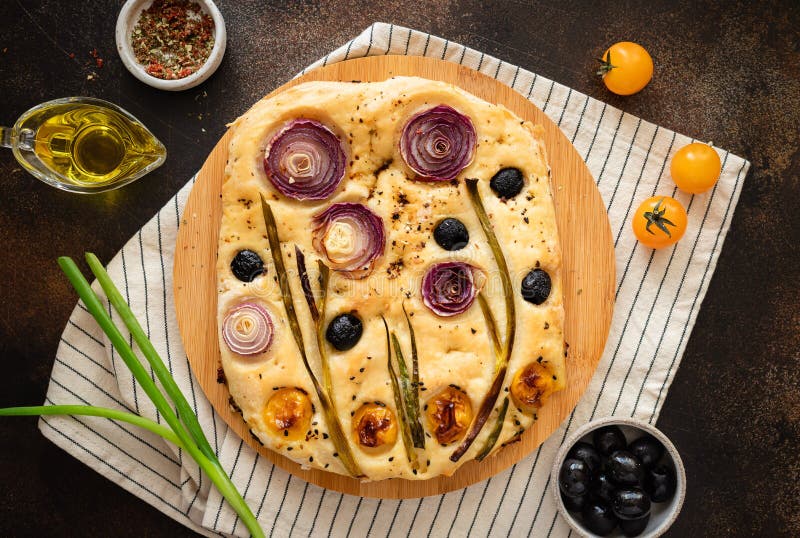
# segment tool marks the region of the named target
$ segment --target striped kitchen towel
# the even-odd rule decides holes
[[[172,260],[180,216],[193,182],[189,183],[131,239],[109,264],[109,269],[197,413],[221,461],[270,536],[350,535],[361,536],[468,536],[565,536],[569,528],[558,516],[550,494],[549,470],[557,448],[569,432],[594,417],[617,414],[655,421],[675,373],[717,261],[750,163],[721,149],[723,169],[720,180],[710,193],[692,196],[676,190],[666,166],[675,151],[692,140],[642,120],[536,74],[445,39],[390,24],[378,23],[306,69],[368,55],[399,54],[430,56],[464,64],[508,84],[545,111],[570,139],[591,170],[608,210],[616,250],[617,270],[616,307],[605,353],[587,390],[574,412],[541,447],[506,471],[465,489],[438,496],[398,501],[361,498],[323,489],[296,478],[256,454],[217,417],[192,375],[180,340],[172,299]],[[100,418],[44,417],[39,426],[46,437],[111,480],[201,534],[246,535],[234,513],[186,454],[147,432]],[[145,416],[161,419],[82,305],[78,304],[67,324],[58,349],[47,398],[47,404],[81,403],[132,409]],[[629,227],[630,213],[639,201],[654,194],[674,195],[687,208],[690,227],[676,247],[655,251],[639,246]]]

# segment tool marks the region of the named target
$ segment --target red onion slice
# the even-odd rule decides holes
[[[364,205],[357,203],[336,203],[327,208],[324,212],[314,216],[313,244],[316,250],[326,258],[332,269],[341,272],[350,279],[359,279],[366,277],[372,269],[377,258],[382,255],[385,247],[385,234],[382,219]]]
[[[261,353],[267,350],[272,342],[273,332],[273,324],[270,315],[264,307],[259,304],[251,302],[245,302],[232,307],[224,319],[222,329],[222,337],[232,352],[243,355],[253,355]]]
[[[344,177],[346,165],[346,157],[342,142],[331,130],[318,121],[307,119],[296,119],[287,124],[272,137],[265,151],[264,166],[266,174],[273,186],[283,195],[299,200],[318,200],[327,198],[334,192]]]
[[[478,269],[464,262],[442,262],[430,267],[423,278],[421,290],[424,304],[436,314],[443,317],[449,317],[465,312],[472,304],[477,294],[477,287],[475,283],[475,274]]]
[[[475,129],[470,118],[447,105],[440,105],[417,114],[408,121],[403,130],[400,141],[400,152],[407,165],[423,180],[436,181],[448,181],[453,179],[473,161],[477,138]]]

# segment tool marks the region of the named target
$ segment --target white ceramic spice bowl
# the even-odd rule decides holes
[[[674,467],[676,479],[676,489],[672,499],[667,502],[652,504],[649,523],[640,538],[655,538],[664,534],[677,518],[685,498],[686,488],[686,478],[684,466],[676,448],[664,434],[649,423],[635,419],[620,417],[605,417],[587,423],[567,438],[560,448],[556,456],[551,473],[551,483],[558,511],[575,533],[584,538],[596,538],[597,536],[586,529],[580,520],[580,516],[574,515],[567,510],[561,497],[558,484],[559,471],[571,447],[579,441],[592,442],[591,437],[592,432],[600,427],[618,425],[625,435],[628,443],[645,434],[649,434],[656,438],[665,448],[664,462]],[[608,537],[617,538],[624,536],[618,526]]]
[[[197,86],[213,74],[221,63],[226,47],[226,29],[224,20],[218,8],[212,0],[193,0],[200,5],[204,12],[211,16],[214,24],[214,35],[215,41],[211,53],[203,65],[195,72],[183,78],[171,80],[160,79],[147,73],[144,68],[136,59],[132,49],[130,37],[142,11],[151,5],[153,0],[127,0],[120,11],[117,20],[115,35],[117,50],[125,66],[131,74],[141,81],[150,86],[161,90],[178,91],[184,90]]]

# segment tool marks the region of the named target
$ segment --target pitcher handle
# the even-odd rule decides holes
[[[0,147],[13,148],[12,132],[13,128],[0,126]]]

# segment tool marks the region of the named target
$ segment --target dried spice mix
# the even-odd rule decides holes
[[[198,3],[185,0],[154,0],[150,7],[142,11],[131,35],[131,43],[136,60],[145,67],[147,73],[157,78],[170,80],[183,78],[197,71],[207,60],[214,45],[214,24],[212,18],[204,12]]]

